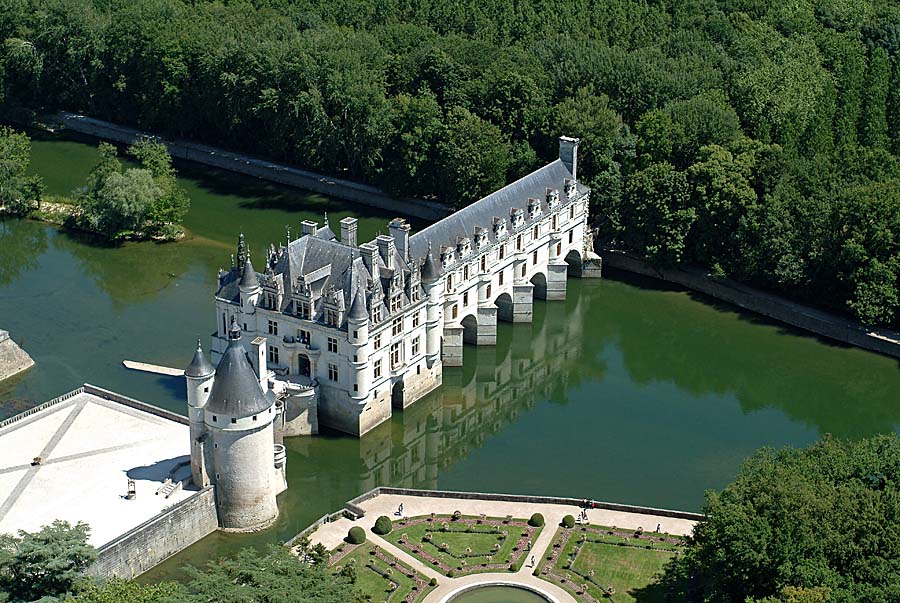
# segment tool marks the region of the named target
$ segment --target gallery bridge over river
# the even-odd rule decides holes
[[[599,277],[599,259],[593,252],[588,222],[590,189],[577,182],[577,139],[561,137],[559,159],[412,235],[408,222],[399,218],[389,222],[389,232],[368,243],[357,244],[357,219],[348,217],[341,220],[339,238],[326,223],[303,221],[300,237],[267,249],[259,272],[254,268],[249,248],[242,235],[230,270],[220,272],[216,297],[217,330],[213,335],[212,354],[216,360],[226,348],[232,323],[245,333],[259,378],[282,396],[287,420],[285,435],[315,433],[318,423],[360,436],[391,417],[392,408],[405,408],[442,384],[443,366],[462,366],[464,344],[496,345],[497,321],[531,322],[533,299],[564,300],[568,275]]]

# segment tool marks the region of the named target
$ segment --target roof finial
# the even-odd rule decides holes
[[[197,341],[197,349],[198,351],[202,351],[201,340],[198,336]]]
[[[286,230],[287,244],[290,245],[291,239],[291,232],[290,227],[291,226],[287,225],[285,226]]]
[[[236,319],[236,316],[233,315],[231,321],[231,327],[229,331],[229,340],[239,340],[241,337],[241,330]]]

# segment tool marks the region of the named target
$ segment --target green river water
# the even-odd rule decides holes
[[[343,502],[376,485],[562,495],[688,510],[701,508],[704,490],[727,484],[744,458],[760,446],[807,445],[825,433],[852,438],[900,429],[900,371],[896,360],[826,341],[661,283],[613,273],[598,281],[569,280],[566,302],[535,302],[534,324],[499,324],[497,348],[466,346],[464,367],[444,369],[444,386],[360,440],[335,433],[287,440],[289,489],[280,499],[282,514],[275,528],[254,536],[212,535],[148,575],[169,576],[186,561],[195,563],[243,545],[282,541]],[[326,210],[333,228],[346,214],[359,216],[361,242],[383,231],[392,215],[200,166],[178,164],[182,182],[193,202],[186,224],[192,237],[175,244],[138,243],[111,248],[90,245],[38,222],[0,221],[0,323],[36,359],[36,368],[0,385],[0,419],[88,382],[184,413],[184,380],[127,371],[123,358],[181,367],[190,360],[197,336],[206,340],[214,328],[213,295],[217,268],[228,265],[238,232],[243,231],[252,250],[284,238],[287,224],[298,234],[301,219],[322,220]],[[82,183],[96,155],[90,141],[42,136],[33,143],[33,170],[44,176],[49,193],[67,194]]]

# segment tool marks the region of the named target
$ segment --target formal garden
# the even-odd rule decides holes
[[[437,585],[436,581],[427,578],[370,542],[355,544],[351,542],[352,538],[348,537],[348,541],[342,544],[332,552],[329,564],[334,573],[351,578],[357,587],[374,602],[401,603],[414,603],[424,600],[425,596]]]
[[[578,524],[568,515],[534,574],[541,578],[559,585],[580,600],[589,602],[610,600],[614,603],[635,603],[637,590],[641,592],[640,602],[664,600],[665,592],[654,584],[669,561],[677,561],[684,544],[684,537],[655,532],[646,532],[642,529],[631,530],[612,527]]]
[[[499,518],[484,516],[465,516],[458,511],[450,515],[432,515],[401,519],[387,524],[388,518],[380,518],[375,527],[376,533],[382,532],[384,538],[436,570],[450,577],[479,573],[504,571],[513,572],[522,567],[543,527],[544,518],[537,513],[528,520],[511,517]]]

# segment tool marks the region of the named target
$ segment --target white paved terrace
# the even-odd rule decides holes
[[[167,507],[187,498],[196,492],[179,490],[168,498],[155,494],[176,464],[189,458],[189,431],[188,426],[88,393],[82,392],[0,429],[0,533],[14,533],[19,530],[35,531],[57,519],[74,522],[83,521],[91,526],[90,544],[101,546],[155,516]],[[128,477],[135,479],[136,499],[125,499]],[[32,465],[34,457],[42,457],[41,465]]]

